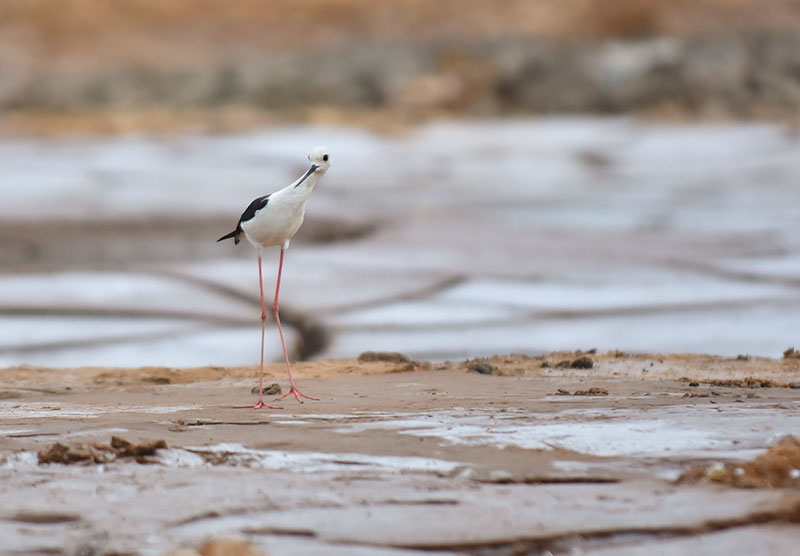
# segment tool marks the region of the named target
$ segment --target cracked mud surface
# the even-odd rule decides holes
[[[322,398],[318,403],[282,403],[282,411],[235,410],[230,406],[251,399],[255,368],[54,369],[27,367],[7,369],[0,397],[0,552],[30,554],[162,554],[224,538],[244,538],[262,554],[472,554],[476,555],[565,554],[728,554],[745,547],[749,554],[785,554],[800,541],[800,491],[796,488],[734,488],[735,481],[714,481],[714,470],[736,476],[738,465],[749,472],[765,460],[762,454],[785,457],[795,444],[778,440],[800,429],[800,409],[796,389],[768,384],[790,384],[800,371],[800,360],[680,355],[552,353],[540,358],[512,355],[480,359],[484,373],[471,361],[433,364],[406,360],[398,354],[371,354],[358,360],[328,360],[296,365],[302,388]],[[710,469],[696,485],[675,480],[690,469]],[[592,368],[557,367],[558,361],[590,357]],[[284,382],[282,367],[268,367],[273,380]],[[47,452],[70,463],[39,463]],[[728,386],[713,382],[724,376],[731,380]],[[590,395],[591,389],[604,389],[608,395]]]
[[[800,240],[796,208],[800,203],[800,139],[791,129],[773,124],[667,125],[620,118],[600,119],[564,117],[465,121],[444,120],[414,127],[403,134],[382,135],[346,127],[287,126],[240,134],[42,139],[3,138],[0,154],[7,166],[0,175],[0,188],[8,192],[0,212],[0,367],[27,363],[45,366],[248,365],[257,360],[260,330],[256,260],[250,247],[215,244],[251,199],[291,181],[298,172],[298,151],[323,140],[336,151],[337,165],[310,201],[306,221],[287,255],[281,305],[288,342],[299,359],[353,358],[366,349],[403,352],[415,359],[438,361],[512,352],[534,354],[577,348],[639,352],[688,352],[779,357],[798,341],[796,316],[800,307]],[[277,267],[277,249],[265,253],[264,286],[272,291]],[[282,358],[277,332],[270,321],[265,357],[276,362]],[[590,153],[609,162],[601,168],[585,162]]]

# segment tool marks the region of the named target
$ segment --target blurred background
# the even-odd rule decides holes
[[[254,252],[247,244],[217,243],[252,199],[285,186],[305,171],[309,149],[323,143],[333,151],[332,166],[309,200],[306,222],[287,253],[282,289],[282,311],[296,358],[353,357],[366,350],[394,350],[422,359],[461,359],[506,352],[536,354],[557,348],[779,356],[800,339],[800,0],[381,0],[240,0],[6,0],[0,3],[0,365],[182,366],[255,364],[259,347],[257,270]],[[273,290],[278,252],[271,249],[265,259],[265,290]],[[280,347],[274,328],[268,356],[277,359]]]

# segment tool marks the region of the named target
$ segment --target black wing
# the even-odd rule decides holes
[[[268,205],[270,195],[266,195],[258,198],[251,202],[242,214],[238,222],[235,230],[218,239],[217,242],[232,238],[233,238],[236,245],[240,242],[243,231],[241,225],[244,222],[251,220],[258,212]]]
[[[241,223],[251,220],[256,214],[259,211],[266,207],[268,203],[270,195],[266,195],[258,198],[251,202],[250,204],[242,214],[240,218],[239,222],[237,226],[240,230]]]

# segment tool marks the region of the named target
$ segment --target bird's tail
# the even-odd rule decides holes
[[[240,243],[239,242],[239,238],[238,236],[239,230],[235,230],[218,239],[217,242],[233,238],[236,244]]]

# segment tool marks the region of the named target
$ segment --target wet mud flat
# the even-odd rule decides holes
[[[0,367],[28,363],[42,366],[249,365],[258,356],[260,313],[255,256],[249,247],[217,244],[250,200],[290,182],[306,169],[300,163],[309,146],[324,143],[336,151],[336,166],[310,201],[308,215],[287,256],[280,308],[297,359],[353,358],[365,349],[399,350],[416,359],[435,361],[510,352],[536,354],[579,347],[638,352],[684,352],[778,356],[797,341],[797,316],[800,306],[800,236],[796,208],[800,203],[800,139],[786,126],[759,124],[655,124],[627,118],[566,117],[436,121],[395,134],[380,134],[343,125],[270,127],[247,133],[204,135],[200,133],[47,139],[4,137],[0,144],[0,189],[9,192],[0,209]],[[265,253],[264,288],[273,290],[278,249]],[[281,360],[280,343],[270,321],[267,360]]]
[[[0,554],[166,554],[188,548],[188,554],[212,540],[235,539],[248,543],[226,551],[244,554],[472,554],[476,555],[565,554],[790,554],[800,541],[800,443],[789,435],[800,430],[800,361],[790,351],[783,359],[561,352],[537,357],[510,355],[453,363],[412,362],[399,354],[372,353],[355,360],[328,360],[296,364],[302,387],[321,400],[302,404],[283,399],[280,410],[236,410],[233,405],[252,400],[256,369],[251,367],[49,369],[29,366],[4,369],[0,398]],[[281,365],[270,365],[268,383],[285,381]]]

